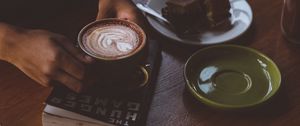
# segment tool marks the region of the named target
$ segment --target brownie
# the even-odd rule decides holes
[[[211,25],[214,26],[219,25],[217,24],[221,23],[230,17],[230,11],[229,13],[230,8],[230,4],[229,0],[206,0],[204,4],[205,4],[206,9],[208,13],[207,12],[207,17],[210,22]]]
[[[197,33],[201,28],[205,27],[205,25],[207,21],[207,19],[202,17],[205,17],[206,13],[202,3],[198,0],[170,0],[166,2],[167,6],[168,7],[163,8],[162,11],[162,15],[170,21],[174,27],[177,33],[184,34],[193,33]]]
[[[230,5],[229,0],[167,0],[166,4],[167,6],[162,9],[162,15],[170,21],[175,30],[179,35],[184,34],[189,34],[198,33],[205,29],[216,26],[217,25],[221,22],[226,19],[230,16],[229,9],[230,9]]]

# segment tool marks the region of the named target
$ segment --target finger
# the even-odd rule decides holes
[[[119,11],[117,14],[117,18],[128,20],[135,22],[137,22],[138,21],[135,14],[127,11]]]
[[[99,3],[99,5],[97,17],[96,19],[98,20],[110,17],[113,17],[114,15],[114,13],[112,5],[110,0],[100,0]]]
[[[128,20],[134,22],[139,25],[141,26],[145,26],[144,25],[145,20],[143,15],[137,10],[133,8],[134,9],[123,9],[122,11],[118,11],[116,15],[117,18]]]
[[[83,52],[74,46],[74,45],[69,39],[65,37],[60,35],[56,35],[56,37],[54,37],[56,42],[57,42],[65,49],[73,56],[75,57],[80,61],[86,63],[90,63],[94,61],[95,60],[91,57],[87,55]]]
[[[66,86],[70,89],[74,91],[79,93],[80,92],[81,92],[83,88],[81,87],[83,86],[81,82],[67,73],[62,70],[60,70],[56,72],[54,76],[54,80],[59,82]]]
[[[77,60],[72,56],[66,52],[62,52],[64,53],[61,53],[61,55],[58,60],[59,60],[59,64],[60,68],[72,76],[79,80],[82,80],[84,76],[85,66],[85,65]]]

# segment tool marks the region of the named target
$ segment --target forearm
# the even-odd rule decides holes
[[[5,60],[6,58],[5,57],[5,53],[4,55],[5,51],[4,47],[5,45],[5,37],[7,33],[7,31],[9,28],[7,27],[10,27],[6,24],[0,22],[0,60]]]
[[[10,51],[9,48],[13,47],[15,44],[17,40],[16,39],[18,38],[18,34],[22,31],[20,28],[17,28],[11,25],[3,23],[0,22],[0,60],[4,60],[10,62],[9,54],[10,54],[14,53]]]

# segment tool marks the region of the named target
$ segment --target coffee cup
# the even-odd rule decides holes
[[[281,29],[283,34],[287,40],[296,44],[300,44],[300,1],[298,0],[284,0],[283,9],[282,8],[281,25]]]
[[[135,83],[139,84],[133,84],[128,87],[142,87],[148,83],[149,75],[148,68],[143,64],[146,52],[146,35],[142,28],[133,22],[126,20],[113,18],[103,19],[104,20],[95,21],[87,25],[79,32],[78,39],[78,44],[81,50],[85,52],[88,55],[96,59],[96,65],[93,69],[100,69],[102,78],[109,78],[115,80],[120,78],[118,73],[126,73],[130,76],[132,70],[137,70],[141,75],[143,79]],[[128,83],[133,83],[132,81]]]

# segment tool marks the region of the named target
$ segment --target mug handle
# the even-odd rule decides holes
[[[136,87],[139,88],[146,86],[148,84],[149,80],[150,76],[149,78],[149,73],[148,66],[147,65],[143,66],[145,65],[141,65],[139,66],[138,66],[142,73],[143,73],[144,77],[144,79],[142,83],[138,85],[140,86]]]

